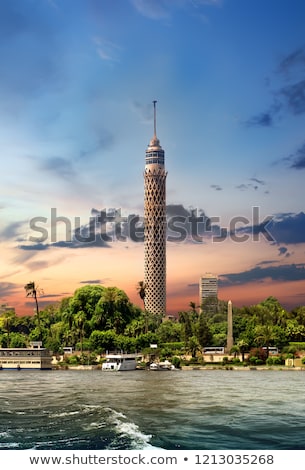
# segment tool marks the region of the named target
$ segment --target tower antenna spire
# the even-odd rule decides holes
[[[154,135],[156,138],[157,133],[156,135],[156,105],[157,101],[155,100],[153,101],[154,109]]]

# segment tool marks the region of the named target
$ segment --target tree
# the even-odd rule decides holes
[[[203,311],[200,315],[199,320],[198,336],[198,340],[201,346],[202,347],[206,347],[211,345],[213,338],[213,334],[208,324],[205,313]]]
[[[146,286],[144,282],[145,281],[139,281],[137,287],[137,291],[140,297],[143,302],[143,305],[145,311],[145,304],[146,290]]]
[[[189,337],[186,345],[187,351],[191,352],[192,358],[195,358],[197,353],[200,349],[199,347],[199,343],[196,337],[197,336],[192,336],[190,337]]]
[[[80,340],[81,348],[81,354],[83,351],[83,342],[85,334],[86,314],[81,309],[74,317],[74,324],[78,331]]]
[[[34,298],[35,302],[37,319],[38,325],[39,335],[39,339],[41,342],[41,328],[40,321],[39,308],[38,304],[37,295],[39,295],[42,293],[42,289],[41,289],[37,286],[36,285],[34,281],[31,281],[24,286],[24,288],[26,292],[26,297],[30,297]]]
[[[192,325],[190,320],[190,316],[189,312],[184,312],[179,312],[179,323],[182,323],[184,327],[184,341],[187,342],[189,338],[193,335]]]
[[[255,329],[257,342],[262,346],[266,347],[267,357],[268,359],[269,353],[269,347],[273,341],[277,339],[277,335],[273,325],[267,324],[263,325],[258,325]]]
[[[146,286],[144,282],[145,281],[139,281],[137,287],[137,291],[140,297],[143,302],[143,307],[145,315],[145,333],[149,332],[148,331],[148,313],[146,310],[145,300],[146,296]]]
[[[2,315],[2,319],[3,327],[6,331],[7,335],[7,346],[9,349],[10,345],[10,338],[11,328],[15,318],[16,318],[15,312],[11,311],[7,311]]]
[[[247,350],[249,346],[249,345],[246,340],[242,339],[238,341],[237,346],[239,349],[241,353],[242,357],[242,362],[244,362],[245,358],[245,353]]]

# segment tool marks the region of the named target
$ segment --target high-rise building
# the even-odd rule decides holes
[[[146,153],[144,177],[144,228],[145,262],[144,274],[145,294],[145,309],[151,313],[166,315],[166,178],[167,174],[164,164],[164,152],[157,137],[156,130],[156,101],[153,101],[154,109],[154,134],[147,148]]]
[[[217,306],[218,296],[218,276],[210,273],[207,273],[199,279],[199,305],[201,306],[208,303],[210,307]]]
[[[9,306],[6,302],[5,304],[1,304],[0,307],[0,315],[5,314],[3,313],[11,312],[15,313],[15,308],[11,306]]]

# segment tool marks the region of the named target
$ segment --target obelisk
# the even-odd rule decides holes
[[[228,323],[227,330],[227,352],[230,353],[230,351],[233,346],[233,328],[232,309],[232,303],[230,299],[228,302],[227,325]]]

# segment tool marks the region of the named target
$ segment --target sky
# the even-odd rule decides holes
[[[167,309],[170,314],[189,309],[189,303],[199,300],[198,279],[207,272],[219,275],[219,298],[239,306],[256,304],[272,294],[289,310],[305,303],[305,132],[305,2],[301,0],[13,0],[2,0],[0,4],[0,148],[1,161],[0,212],[0,302],[14,306],[18,315],[33,314],[33,301],[25,296],[24,285],[32,280],[41,288],[40,308],[69,296],[88,283],[122,288],[135,304],[142,306],[135,286],[144,278],[144,249],[141,225],[143,216],[145,151],[153,134],[153,100],[157,100],[157,134],[164,151],[167,174],[167,206],[169,233],[167,245]]]

